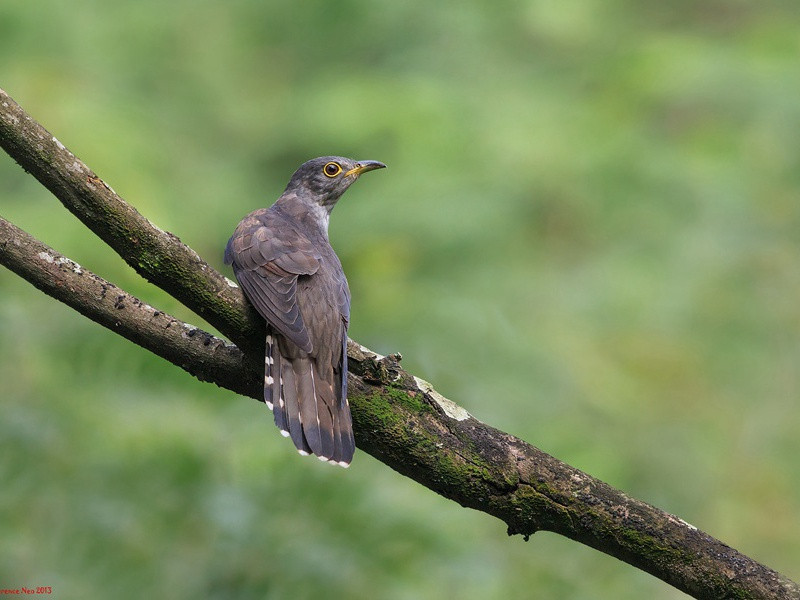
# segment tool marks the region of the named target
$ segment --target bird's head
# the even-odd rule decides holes
[[[307,200],[311,200],[330,211],[341,196],[358,178],[363,173],[369,171],[387,167],[383,163],[372,160],[354,160],[349,158],[334,156],[327,156],[313,159],[306,162],[300,166],[291,178],[284,193],[294,193]]]

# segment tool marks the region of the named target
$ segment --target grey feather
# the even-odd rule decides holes
[[[298,450],[347,467],[352,459],[355,449],[351,415],[347,398],[347,330],[350,314],[350,292],[340,261],[331,247],[327,235],[328,217],[337,200],[361,173],[386,166],[375,161],[358,162],[341,157],[324,157],[304,163],[292,177],[284,193],[270,208],[256,210],[241,221],[226,246],[224,260],[231,265],[245,295],[269,325],[265,353],[265,402],[272,405],[275,423],[280,430],[290,436]]]

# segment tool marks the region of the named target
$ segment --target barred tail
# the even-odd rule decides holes
[[[349,406],[345,397],[346,384],[342,384],[341,369],[319,369],[314,358],[309,356],[289,357],[282,355],[276,335],[268,331],[266,342],[264,399],[273,412],[276,425],[284,437],[290,437],[301,455],[315,454],[319,459],[347,467],[352,459],[355,448]]]

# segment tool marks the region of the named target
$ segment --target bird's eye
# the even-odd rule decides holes
[[[329,162],[323,167],[323,171],[326,176],[330,178],[336,177],[338,175],[342,172],[342,167],[338,163],[334,162]]]

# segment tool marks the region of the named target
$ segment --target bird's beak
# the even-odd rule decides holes
[[[344,177],[351,176],[358,176],[363,173],[369,171],[382,168],[386,168],[385,164],[378,161],[370,160],[363,160],[356,163],[354,167],[344,173]]]

